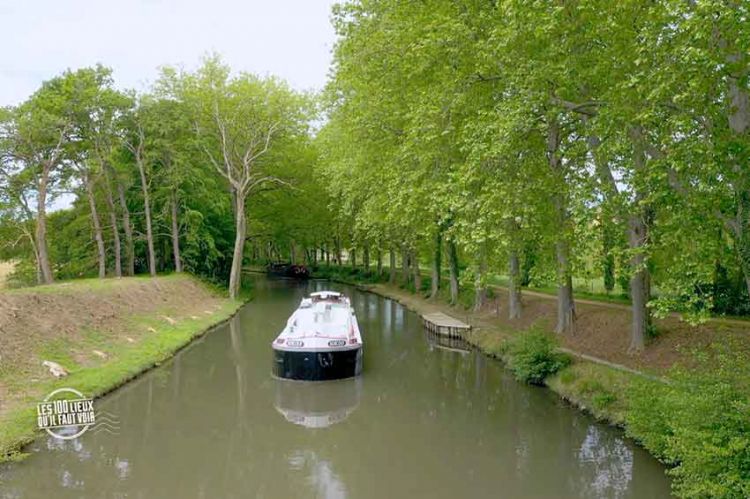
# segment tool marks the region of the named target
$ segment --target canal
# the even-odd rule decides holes
[[[95,403],[98,414],[110,421],[72,441],[40,437],[28,450],[32,455],[24,461],[0,468],[0,498],[282,498],[301,497],[344,498],[425,497],[434,498],[668,498],[670,488],[661,465],[616,429],[601,424],[571,408],[546,389],[519,384],[495,361],[456,345],[441,345],[424,335],[418,316],[392,301],[342,285],[314,281],[304,284],[258,278],[254,283],[254,299],[228,323],[202,338],[170,361]],[[270,344],[305,294],[323,288],[340,290],[351,296],[364,338],[364,373],[359,379],[313,384],[272,379]]]

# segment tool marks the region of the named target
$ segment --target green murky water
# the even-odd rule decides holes
[[[547,390],[522,385],[513,380],[500,364],[477,353],[436,344],[425,336],[418,317],[394,302],[341,285],[312,282],[305,284],[257,279],[255,297],[230,323],[212,332],[171,361],[96,403],[97,412],[111,414],[112,428],[101,427],[69,442],[42,437],[31,447],[32,457],[20,463],[0,468],[0,498],[281,498],[304,497],[337,498],[456,498],[460,497],[547,498],[661,498],[670,495],[663,467],[615,429],[597,423],[564,404]],[[326,288],[341,290],[351,295],[365,342],[364,375],[356,380],[309,384],[272,379],[270,343],[305,293]]]

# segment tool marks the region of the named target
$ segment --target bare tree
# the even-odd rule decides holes
[[[240,127],[242,131],[238,134],[233,122],[221,113],[218,102],[214,102],[212,118],[222,157],[217,158],[210,148],[202,144],[203,149],[216,171],[229,182],[234,203],[235,227],[236,232],[229,286],[230,298],[237,298],[240,290],[242,265],[247,229],[246,201],[253,192],[268,183],[287,183],[279,178],[260,171],[255,167],[259,159],[268,152],[275,134],[279,131],[280,123],[275,122],[266,124],[249,122]],[[199,135],[206,134],[198,125],[197,130]]]

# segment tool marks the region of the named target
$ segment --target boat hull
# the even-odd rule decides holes
[[[353,349],[320,351],[308,350],[292,350],[274,349],[273,374],[279,378],[308,381],[322,381],[349,378],[357,376],[362,372],[362,346]]]

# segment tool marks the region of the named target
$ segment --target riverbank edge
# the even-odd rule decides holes
[[[251,294],[245,294],[240,299],[232,300],[226,297],[221,297],[223,302],[221,308],[212,314],[196,322],[192,327],[166,339],[167,344],[150,352],[163,338],[152,336],[127,349],[121,357],[111,359],[102,365],[75,372],[60,380],[50,381],[44,384],[49,391],[66,386],[76,387],[76,380],[87,378],[86,383],[91,383],[90,375],[102,380],[97,386],[84,392],[88,396],[94,399],[99,399],[105,396],[168,361],[199,339],[230,321],[251,298]],[[0,439],[0,464],[21,461],[30,455],[23,450],[42,434],[36,425],[36,407],[17,407],[10,410],[2,422],[8,430]],[[206,288],[209,293],[218,294],[217,290],[211,285],[194,276],[189,276]]]

